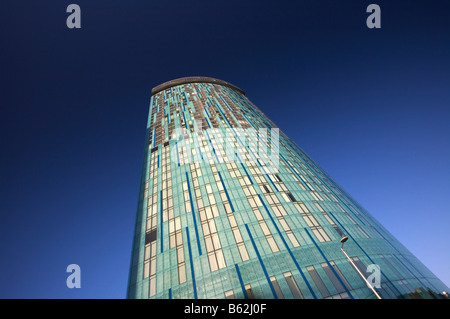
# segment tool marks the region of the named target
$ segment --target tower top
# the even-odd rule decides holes
[[[234,90],[243,95],[246,93],[238,87],[228,82],[222,80],[209,77],[195,76],[189,77],[184,77],[165,82],[157,86],[152,89],[151,94],[153,95],[162,91],[169,88],[180,85],[184,84],[193,83],[211,83],[220,85],[228,87]]]

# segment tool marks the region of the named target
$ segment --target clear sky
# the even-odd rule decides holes
[[[378,0],[302,1],[196,1],[92,1],[2,0],[0,4],[0,132],[1,142],[0,175],[0,298],[124,298],[126,292],[150,93],[153,86],[180,77],[197,75],[215,77],[232,83],[243,89],[251,100],[434,273],[449,286],[450,281],[448,237],[450,224],[450,1],[382,1]],[[81,266],[81,289],[67,289],[66,266],[73,263]],[[81,6],[81,29],[68,29],[66,8],[71,2]],[[381,6],[381,29],[368,29],[366,8],[371,2]]]

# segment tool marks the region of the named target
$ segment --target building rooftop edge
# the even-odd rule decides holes
[[[243,95],[246,93],[238,87],[228,82],[218,79],[209,77],[197,76],[192,76],[190,77],[184,77],[165,82],[157,86],[152,89],[151,94],[152,95],[156,94],[166,89],[176,86],[184,84],[193,83],[211,83],[220,85],[228,87],[234,90]]]

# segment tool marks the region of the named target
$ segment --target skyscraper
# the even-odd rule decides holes
[[[225,81],[206,77],[186,77],[164,83],[152,89],[129,279],[127,298],[327,298],[340,299],[377,297],[367,281],[381,298],[441,298],[448,288],[400,243],[250,101],[241,89]],[[343,251],[340,241],[344,236],[348,237]]]

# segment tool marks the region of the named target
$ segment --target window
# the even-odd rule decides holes
[[[345,293],[346,291],[345,289],[339,280],[339,279],[333,271],[329,266],[328,263],[321,263],[321,265],[323,269],[336,289],[338,293]]]
[[[309,266],[305,268],[307,269],[307,270],[314,282],[316,286],[322,295],[323,298],[326,298],[330,296],[331,295],[329,291],[325,285],[321,278],[315,269],[314,266]]]
[[[394,257],[387,255],[385,258],[382,254],[379,255],[382,259],[388,266],[392,271],[394,273],[395,273],[398,279],[402,279],[403,277],[399,271],[395,266],[394,268],[394,264],[399,265],[395,263]],[[414,288],[405,280],[399,280],[398,283],[405,286],[404,289],[405,289],[409,292],[414,292]]]
[[[301,215],[319,241],[322,242],[331,241],[330,237],[329,237],[325,231],[312,214],[303,202],[298,202],[294,204]]]
[[[248,284],[244,286],[247,296],[248,299],[255,299],[255,297],[252,289],[250,284]]]
[[[225,298],[226,299],[235,299],[235,296],[233,290],[229,290],[224,292]]]
[[[292,202],[296,202],[296,200],[293,195],[289,192],[286,193],[286,194],[290,200]]]
[[[275,276],[271,276],[270,279],[271,282],[276,294],[278,299],[284,299],[284,296],[278,283]]]
[[[283,273],[283,274],[291,292],[295,300],[296,299],[304,299],[304,298],[293,276],[291,272],[285,272],[287,273]]]
[[[274,252],[278,252],[279,250],[279,249],[273,237],[271,236],[266,236],[267,241],[273,253]]]
[[[366,270],[366,268],[359,258],[355,256],[356,257],[351,257],[352,260],[355,265],[362,274],[365,274]]]
[[[338,267],[334,262],[335,261],[330,261],[330,263],[333,268],[340,277],[342,281],[343,281],[345,286],[346,286],[348,290],[352,290],[353,289],[349,282],[346,279]]]
[[[341,237],[345,236],[344,235],[343,231],[336,225],[333,225],[333,227],[340,236]]]
[[[360,225],[356,224],[355,225],[366,238],[370,238],[370,236],[364,231]]]
[[[219,238],[214,219],[214,218],[220,215],[215,201],[211,184],[206,184],[205,186],[206,196],[202,199],[199,185],[195,186],[194,190],[197,195],[197,201],[198,203],[202,202],[199,212],[204,238],[210,268],[211,272],[226,267],[226,265],[221,246]],[[194,185],[198,185],[198,172],[200,169],[198,163],[191,163],[191,172]],[[203,200],[205,200],[208,199],[209,203],[208,205],[203,206]]]
[[[151,243],[156,240],[156,229],[155,229],[151,230],[152,231],[146,233],[145,238],[145,243],[146,245]]]
[[[155,295],[156,293],[156,278],[154,275],[151,279],[150,277],[149,286],[149,297],[151,297]]]

